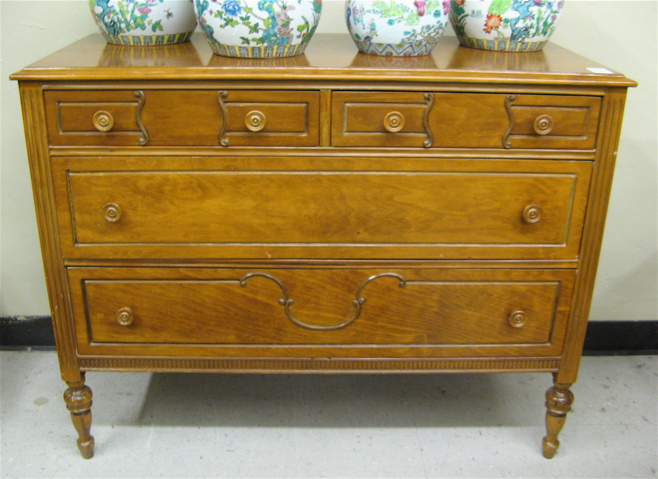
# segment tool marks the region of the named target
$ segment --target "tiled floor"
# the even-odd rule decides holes
[[[59,378],[55,352],[1,352],[1,478],[148,478],[229,477],[296,478],[319,477],[353,478],[396,477],[404,478],[445,477],[647,478],[657,476],[657,430],[658,356],[612,357],[584,357],[579,381],[573,388],[577,400],[561,436],[562,447],[554,460],[543,459],[539,449],[543,434],[543,393],[552,380],[548,374],[461,375],[239,375],[88,373],[87,383],[94,389],[94,423],[92,431],[96,439],[96,456],[87,462],[79,456],[75,443],[76,436],[61,397],[65,387]]]

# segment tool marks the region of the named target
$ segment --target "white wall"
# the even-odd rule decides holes
[[[658,320],[657,204],[658,162],[657,84],[658,0],[632,0],[598,1],[566,0],[563,18],[553,37],[554,42],[619,71],[640,82],[640,87],[630,91],[611,202],[591,316],[592,320]],[[88,11],[88,0],[0,0],[0,74],[1,96],[0,203],[0,316],[49,314],[25,149],[17,85],[7,79],[9,74],[75,40],[97,31]],[[324,0],[323,16],[318,32],[346,33],[343,18],[344,1],[340,0]]]

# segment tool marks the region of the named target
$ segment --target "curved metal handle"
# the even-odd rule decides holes
[[[106,203],[102,208],[103,214],[106,221],[111,222],[116,222],[120,220],[122,215],[122,211],[119,205],[115,203]]]
[[[539,115],[535,120],[533,126],[535,132],[539,135],[548,135],[552,131],[554,124],[552,117],[548,115]]]
[[[383,123],[384,127],[388,132],[392,133],[396,133],[400,131],[404,128],[405,124],[405,118],[403,114],[397,111],[390,111],[384,118]]]
[[[522,215],[523,221],[527,224],[533,224],[537,223],[542,219],[543,215],[543,210],[537,205],[529,205],[524,208]]]
[[[102,110],[95,112],[92,119],[93,124],[96,129],[101,132],[107,132],[113,129],[114,124],[114,120],[113,115],[109,112]]]
[[[132,309],[129,307],[124,307],[117,310],[115,314],[115,317],[118,323],[123,326],[127,326],[131,325],[134,321],[134,315]]]
[[[521,328],[526,325],[527,319],[527,315],[524,311],[519,309],[512,312],[509,317],[508,320],[511,326],[515,328]]]
[[[356,298],[352,301],[353,311],[351,316],[347,319],[337,324],[326,326],[313,325],[304,322],[295,317],[289,309],[295,303],[290,297],[288,291],[284,284],[278,279],[271,275],[259,272],[246,274],[240,281],[240,285],[245,288],[249,279],[255,277],[262,277],[270,280],[274,282],[282,289],[283,296],[278,303],[284,307],[285,313],[289,320],[298,326],[311,330],[324,331],[334,331],[345,327],[351,324],[359,317],[361,310],[361,306],[366,302],[366,298],[362,296],[362,292],[366,285],[379,278],[386,277],[392,277],[398,280],[401,288],[406,286],[406,282],[403,277],[395,273],[384,273],[375,275],[370,277],[361,284],[356,293]]]
[[[265,114],[258,110],[254,110],[247,113],[245,117],[245,124],[248,130],[254,132],[258,132],[262,130],[265,126],[267,120]]]
[[[502,139],[502,144],[505,149],[510,149],[512,146],[510,138],[511,133],[515,123],[514,112],[512,106],[516,99],[516,95],[507,95],[504,103],[507,114],[509,120],[508,127],[505,132]]]

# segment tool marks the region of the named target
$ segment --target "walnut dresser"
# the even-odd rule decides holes
[[[214,56],[202,38],[177,46],[134,48],[107,45],[100,35],[88,37],[12,75],[19,81],[35,200],[62,377],[68,386],[64,397],[78,433],[82,456],[92,457],[94,440],[90,433],[92,393],[84,381],[87,371],[122,371],[387,373],[434,372],[552,372],[554,381],[546,395],[546,426],[542,454],[552,458],[573,396],[569,388],[576,378],[587,322],[627,89],[635,82],[550,43],[543,52],[514,54],[478,51],[457,46],[455,38],[444,38],[432,56],[413,58],[376,57],[359,54],[347,35],[317,35],[304,56],[275,60],[239,60]]]

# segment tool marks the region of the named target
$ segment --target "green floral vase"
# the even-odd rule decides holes
[[[562,11],[564,2],[560,0],[451,0],[450,20],[461,44],[468,47],[489,50],[519,52],[540,51],[548,41],[559,21]]]
[[[144,46],[174,44],[187,41],[196,27],[196,20],[193,7],[192,0],[90,0],[90,6],[93,17],[108,43],[133,46]]]

